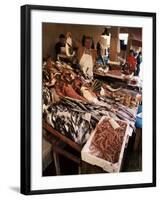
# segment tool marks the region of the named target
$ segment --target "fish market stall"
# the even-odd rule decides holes
[[[115,89],[108,83],[104,81],[96,79],[92,79],[91,81],[86,80],[81,71],[76,69],[71,65],[60,61],[56,62],[50,60],[43,63],[43,129],[56,138],[58,138],[58,142],[54,144],[55,148],[52,149],[77,163],[78,167],[81,168],[81,162],[84,161],[102,168],[108,172],[118,172],[120,171],[123,158],[124,150],[127,146],[130,137],[135,127],[135,122],[139,101],[137,98],[137,92],[120,87]],[[120,141],[119,148],[117,145],[116,147],[119,154],[115,156],[117,158],[109,159],[113,156],[109,154],[114,150],[109,149],[107,154],[104,156],[98,154],[100,146],[96,138],[97,133],[99,138],[107,133],[106,138],[111,136],[111,133],[115,131],[115,138]],[[68,145],[78,153],[76,156],[64,150],[57,145],[60,140],[63,144]],[[103,119],[108,118],[111,123],[109,132],[106,126],[106,130],[101,132],[99,127]],[[116,136],[117,132],[121,132],[123,125],[124,129],[122,136]],[[114,146],[112,137],[110,146]],[[88,151],[92,154],[92,160],[89,156]],[[58,163],[56,158],[54,156],[54,162]],[[107,139],[104,140],[100,143],[105,143]],[[84,169],[79,169],[80,174]],[[99,161],[95,163],[94,159]],[[107,164],[103,164],[102,160]]]
[[[100,26],[65,24],[57,24],[43,23],[43,47],[42,78],[42,110],[43,138],[49,143],[47,148],[46,141],[43,149],[44,153],[43,162],[45,174],[50,175],[58,175],[96,173],[103,173],[120,172],[124,170],[125,166],[129,166],[127,159],[129,159],[134,145],[137,130],[141,136],[142,129],[137,129],[137,113],[142,102],[142,83],[139,75],[142,47],[132,47],[131,36],[135,33],[139,33],[141,38],[142,30],[136,28],[108,27]],[[46,173],[47,164],[51,162],[51,171]],[[140,151],[135,161],[138,162],[138,156],[142,156],[142,151]],[[141,164],[138,167],[139,171],[142,169]],[[121,40],[125,38],[125,43]]]

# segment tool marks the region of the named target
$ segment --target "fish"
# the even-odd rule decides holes
[[[65,135],[77,143],[81,145],[83,145],[87,140],[90,134],[95,128],[102,116],[107,116],[111,117],[115,119],[122,119],[126,121],[132,120],[130,122],[134,122],[135,118],[132,115],[134,114],[128,109],[125,113],[125,106],[121,106],[112,102],[109,102],[109,103],[102,99],[98,99],[98,104],[96,104],[92,102],[84,102],[70,98],[62,98],[57,104],[51,103],[48,107],[44,107],[47,111],[44,117],[46,117],[48,122],[54,128],[61,133]],[[52,117],[51,117],[49,113],[52,113]]]
[[[88,136],[85,136],[86,134],[89,135],[91,130],[93,127],[88,121],[84,119],[84,112],[82,113],[77,112],[70,109],[70,107],[67,107],[62,104],[56,104],[58,105],[53,104],[49,106],[47,110],[47,122],[54,128],[62,134],[66,135],[69,138],[82,145]]]

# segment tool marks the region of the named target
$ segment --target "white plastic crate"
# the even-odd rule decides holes
[[[96,155],[91,154],[90,148],[89,148],[92,142],[92,140],[96,132],[98,126],[103,120],[108,118],[107,116],[103,116],[97,125],[95,129],[91,134],[87,142],[84,146],[81,152],[81,156],[82,160],[90,164],[95,165],[100,167],[104,170],[111,173],[112,172],[118,172],[120,171],[123,158],[125,146],[128,137],[129,131],[129,125],[126,121],[118,120],[114,120],[117,121],[122,121],[122,122],[127,124],[126,130],[124,136],[123,142],[122,145],[121,150],[118,161],[117,163],[112,163],[108,161],[101,158],[94,156]]]

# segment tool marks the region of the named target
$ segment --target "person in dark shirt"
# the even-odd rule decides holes
[[[56,57],[57,59],[57,55],[61,53],[61,47],[65,47],[65,35],[64,34],[60,34],[59,36],[59,40],[56,44],[55,47]]]
[[[136,59],[137,59],[137,68],[135,74],[137,76],[139,76],[140,69],[140,65],[142,61],[142,52],[139,52],[139,53]]]

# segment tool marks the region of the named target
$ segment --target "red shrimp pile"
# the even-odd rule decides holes
[[[92,140],[90,148],[91,153],[99,157],[112,163],[114,163],[118,162],[121,149],[125,132],[126,130],[126,123],[119,121],[117,121],[120,127],[114,130],[109,121],[109,119],[104,119],[98,126],[96,130],[95,134]]]

